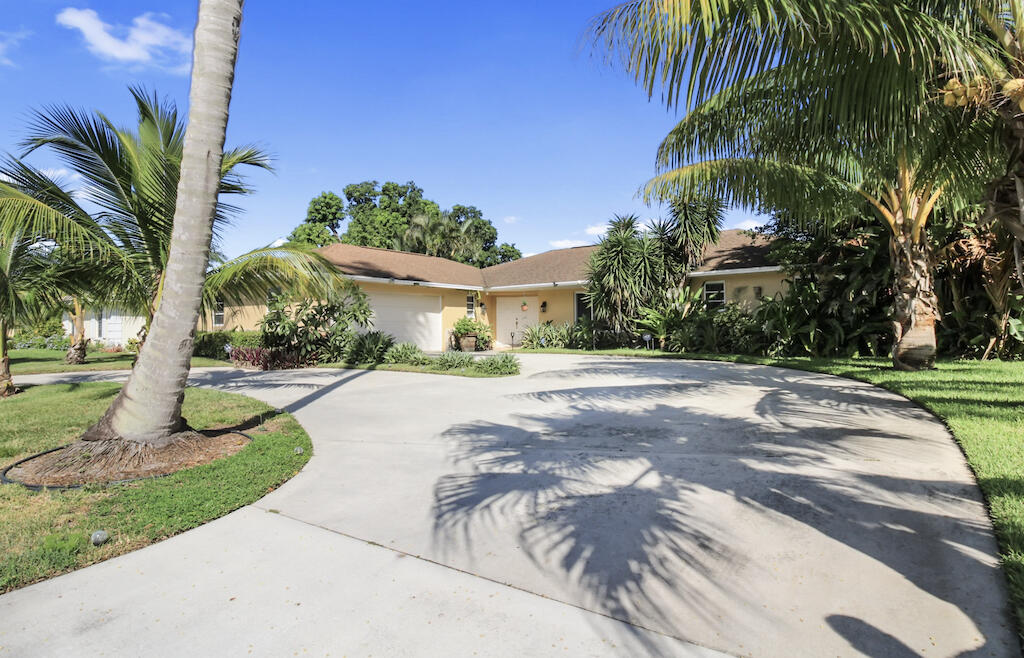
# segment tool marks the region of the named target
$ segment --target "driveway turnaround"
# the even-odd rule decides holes
[[[257,373],[225,369],[196,370],[193,383],[253,396],[294,414],[313,438],[315,456],[300,474],[261,501],[162,543],[0,597],[0,655],[525,655],[842,656],[1020,656],[991,525],[964,458],[941,422],[905,399],[868,385],[838,378],[769,367],[718,363],[526,354],[521,377],[478,379],[395,372],[310,370]],[[113,374],[19,377],[20,384],[119,377]]]

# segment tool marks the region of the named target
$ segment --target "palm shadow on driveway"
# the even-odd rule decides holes
[[[728,651],[747,652],[741,638],[760,638],[793,649],[809,646],[850,648],[878,655],[898,655],[923,632],[918,623],[933,624],[932,634],[953,633],[957,652],[1019,656],[1006,605],[1005,584],[996,560],[993,535],[974,481],[921,467],[913,461],[960,455],[939,426],[926,437],[913,434],[903,420],[937,421],[918,408],[876,388],[829,379],[826,391],[811,378],[772,368],[738,369],[714,365],[705,381],[693,382],[668,369],[660,375],[677,381],[630,384],[630,370],[650,376],[650,368],[627,363],[589,367],[589,377],[616,376],[621,383],[540,391],[518,395],[524,402],[552,404],[552,413],[523,413],[502,422],[484,420],[452,426],[444,434],[454,469],[435,483],[434,542],[440,553],[476,555],[478,544],[492,547],[497,535],[515,544],[551,584],[546,594],[645,628]],[[708,395],[728,396],[735,382],[759,389],[752,414],[728,413],[728,404],[712,412],[702,406]],[[920,619],[908,610],[887,615],[885,597],[909,594],[939,611],[955,608],[946,618]],[[842,572],[859,564],[903,587],[897,592],[853,583],[864,574]],[[808,597],[791,595],[799,589],[776,572],[798,562],[807,567]],[[806,541],[837,553],[808,559]],[[818,625],[810,636],[804,620],[800,614]],[[836,579],[854,581],[845,589]]]

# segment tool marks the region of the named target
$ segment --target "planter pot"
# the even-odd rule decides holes
[[[521,310],[523,311],[527,311],[528,309],[528,305],[526,304],[522,304],[521,306]]]
[[[459,339],[459,343],[461,351],[466,352],[473,352],[476,350],[477,340],[477,334],[466,334]]]

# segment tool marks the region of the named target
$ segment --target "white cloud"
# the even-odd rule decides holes
[[[23,30],[18,32],[4,32],[0,31],[0,66],[15,67],[14,62],[7,56],[7,52],[14,48],[32,33]]]
[[[283,238],[280,238],[272,242],[270,246],[273,247],[279,247],[284,245],[287,244],[287,240]]]
[[[143,14],[133,19],[131,27],[110,25],[103,22],[94,10],[68,7],[56,15],[58,25],[81,32],[89,51],[104,60],[125,64],[141,66],[150,66],[174,73],[187,74],[192,44],[190,36],[161,22],[160,16],[150,13]]]
[[[572,247],[585,246],[590,243],[586,241],[569,239],[560,240],[550,241],[549,244],[556,249],[570,248]]]
[[[752,219],[748,219],[739,222],[735,224],[732,228],[747,230],[752,230],[757,228],[764,223],[757,220]]]
[[[505,216],[502,221],[507,224],[514,224],[520,221],[520,218],[516,216]]]
[[[599,224],[597,225],[590,225],[585,228],[585,234],[592,236],[602,236],[606,233],[607,229],[607,224]]]
[[[534,252],[527,252],[522,254],[522,258],[527,258],[536,255],[536,253]]]

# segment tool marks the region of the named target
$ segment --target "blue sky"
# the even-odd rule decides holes
[[[475,204],[498,227],[500,240],[514,242],[526,253],[596,241],[601,226],[616,212],[658,217],[660,209],[643,207],[634,193],[652,175],[656,147],[677,116],[646,96],[625,74],[610,67],[586,48],[583,39],[588,21],[614,0],[419,3],[409,2],[354,3],[318,0],[291,3],[250,0],[246,6],[227,143],[257,143],[275,155],[276,174],[258,172],[250,178],[258,192],[241,203],[246,212],[226,235],[225,250],[230,257],[285,236],[303,218],[309,199],[328,189],[340,194],[345,184],[367,180],[414,181],[443,207]],[[197,2],[4,0],[0,52],[0,151],[16,152],[30,109],[56,103],[101,110],[121,123],[134,120],[127,85],[140,84],[176,100],[183,110],[187,105],[189,47]],[[751,214],[733,210],[728,226],[746,226]],[[56,161],[34,156],[37,166],[57,169]]]

